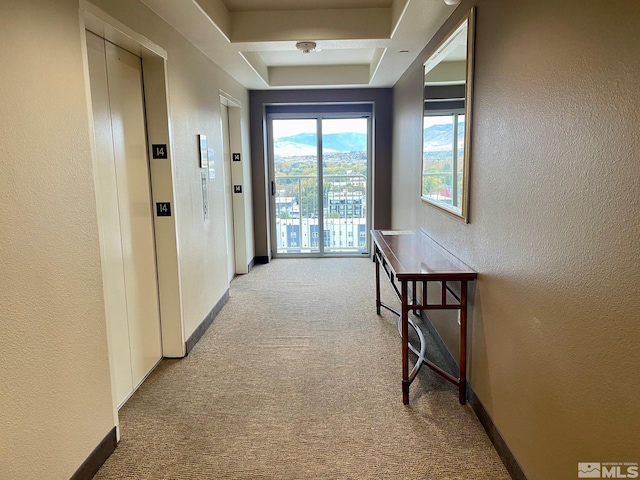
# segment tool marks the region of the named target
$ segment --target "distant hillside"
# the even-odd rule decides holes
[[[284,158],[296,156],[310,156],[316,154],[317,138],[315,134],[307,133],[302,133],[296,135],[285,137],[281,137],[274,142],[276,156],[280,158]],[[367,151],[367,135],[359,133],[345,132],[346,133],[327,134],[323,136],[323,148],[325,152],[334,153],[345,153]]]
[[[423,136],[424,148],[425,152],[446,151],[452,151],[451,137],[452,138],[453,125],[448,124],[439,124],[424,129]],[[460,123],[460,128],[459,135],[464,136],[464,123]]]

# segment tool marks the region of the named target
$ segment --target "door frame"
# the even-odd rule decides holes
[[[219,90],[220,104],[226,106],[228,110],[229,147],[230,151],[223,153],[229,157],[224,159],[224,170],[227,175],[227,160],[230,166],[229,170],[231,185],[237,185],[241,186],[241,193],[231,193],[231,208],[233,216],[234,265],[236,274],[245,274],[249,272],[253,261],[252,255],[248,248],[252,241],[252,220],[247,209],[251,210],[251,201],[250,184],[244,180],[247,176],[247,165],[248,159],[243,148],[242,123],[242,106],[241,102],[223,90]],[[230,158],[234,154],[239,154],[241,159],[234,161]],[[221,132],[223,131],[221,124]]]
[[[226,238],[227,252],[227,266],[230,271],[227,272],[227,278],[230,283],[236,274],[235,234],[235,224],[233,206],[233,194],[232,161],[229,118],[229,107],[222,101],[220,106],[221,116],[220,114],[223,154],[223,169],[225,213]]]
[[[85,0],[79,0],[79,19],[81,31],[89,31],[142,58],[143,78],[143,94],[146,114],[147,148],[150,167],[152,203],[169,202],[173,206],[171,216],[154,217],[154,229],[162,344],[162,357],[167,358],[183,358],[186,354],[186,348],[178,251],[176,209],[174,190],[174,164],[169,120],[170,114],[167,81],[167,52],[162,48],[107,14],[99,8]],[[97,162],[90,84],[86,35],[82,34],[80,38],[84,65],[85,88],[89,123],[91,152],[94,170]],[[154,159],[153,145],[166,145],[166,158]],[[115,425],[119,426],[116,399],[112,398]],[[111,376],[113,371],[110,358]],[[119,439],[119,428],[116,433]]]
[[[373,218],[372,213],[373,197],[372,193],[373,143],[373,113],[346,109],[337,112],[313,111],[313,109],[303,113],[293,112],[272,112],[266,114],[267,165],[269,207],[270,243],[273,258],[332,257],[354,257],[369,256],[370,250],[370,239],[368,234],[366,235],[364,252],[337,252],[325,253],[324,237],[323,186],[323,146],[322,119],[333,119],[367,118],[367,144],[366,215],[365,232],[369,229]],[[319,207],[318,216],[319,235],[319,244],[318,252],[294,253],[278,253],[275,196],[274,188],[275,184],[274,142],[272,124],[273,120],[285,120],[288,119],[316,119],[317,139],[316,150],[318,169],[318,203]]]

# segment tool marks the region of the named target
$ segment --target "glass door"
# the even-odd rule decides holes
[[[322,175],[324,216],[323,221],[323,243],[325,253],[368,253],[367,191],[368,187],[368,131],[369,118],[321,118],[322,138]]]
[[[274,255],[279,256],[303,255],[308,256],[341,255],[357,255],[368,254],[369,209],[368,205],[370,144],[370,115],[346,116],[289,116],[275,113],[269,117],[269,142],[271,185],[272,243]]]
[[[318,194],[319,189],[318,148],[317,120],[312,118],[282,119],[273,118],[271,123],[273,181],[271,187],[273,225],[272,232],[276,255],[306,253],[317,254],[321,252],[318,230],[319,221],[322,215]]]

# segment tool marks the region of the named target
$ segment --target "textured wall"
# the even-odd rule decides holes
[[[635,372],[640,360],[640,276],[639,143],[640,117],[640,6],[633,0],[614,2],[551,1],[523,2],[481,0],[463,3],[448,22],[449,28],[473,4],[477,4],[476,63],[471,171],[470,224],[463,224],[422,203],[416,178],[420,170],[421,63],[428,55],[428,48],[394,88],[393,227],[424,227],[440,242],[479,272],[471,318],[471,383],[530,480],[577,478],[577,462],[640,462],[639,406],[640,382]]]
[[[271,250],[268,232],[266,165],[265,151],[266,145],[263,122],[265,105],[283,103],[323,103],[358,102],[374,104],[373,124],[374,128],[374,190],[373,223],[376,228],[389,228],[391,220],[390,204],[391,198],[391,119],[392,112],[391,89],[352,89],[350,90],[294,90],[252,91],[250,98],[252,164],[253,186],[254,191],[253,200],[255,247],[257,256],[268,256]]]
[[[219,93],[220,89],[242,102],[245,151],[249,151],[247,130],[249,117],[248,92],[159,17],[140,2],[127,0],[95,0],[94,4],[125,25],[168,51],[168,77],[174,170],[175,212],[177,223],[185,338],[189,337],[228,289],[226,250],[226,239],[223,152]],[[206,134],[209,147],[215,150],[216,178],[209,181],[209,221],[203,221],[201,184],[197,134]],[[251,205],[251,189],[244,191]],[[247,248],[252,253],[253,244]],[[249,171],[245,183],[249,183]]]
[[[10,1],[0,4],[0,140],[2,158],[0,236],[0,375],[0,479],[68,479],[116,423],[112,405],[89,128],[78,4],[78,0],[35,0],[30,2]],[[168,51],[168,77],[174,158],[177,164],[175,182],[185,333],[188,337],[227,290],[224,188],[218,89],[223,90],[243,102],[242,120],[244,151],[249,152],[248,127],[248,92],[138,1],[105,0],[93,2],[122,23]],[[215,149],[216,179],[209,183],[210,221],[203,222],[196,134],[207,134],[209,146]]]
[[[95,201],[77,0],[36,0],[29,2],[11,1],[0,4],[0,149],[1,153],[0,196],[3,211],[0,220],[0,352],[0,479],[68,479],[115,424],[112,407]]]

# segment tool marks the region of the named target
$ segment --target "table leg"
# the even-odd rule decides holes
[[[381,313],[380,286],[380,267],[378,254],[377,247],[374,251],[375,270],[376,274],[376,311],[379,316]]]
[[[413,281],[412,284],[412,304],[415,306],[417,303],[417,281]],[[414,315],[419,315],[419,310],[415,309],[413,311]]]
[[[409,405],[409,388],[410,384],[409,375],[409,362],[408,355],[409,351],[408,344],[408,316],[409,312],[408,297],[408,291],[407,281],[401,281],[401,302],[402,306],[401,313],[401,326],[402,348],[402,387],[403,405]]]
[[[466,374],[467,352],[467,281],[461,281],[460,322],[460,353],[459,392],[459,403],[464,405],[466,401]]]

